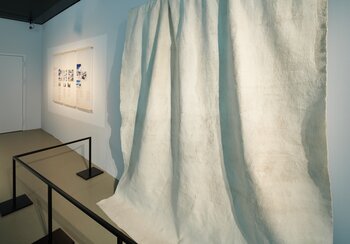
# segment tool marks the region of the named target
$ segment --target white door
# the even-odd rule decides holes
[[[22,130],[23,118],[22,119],[23,113],[23,100],[22,90],[23,82],[23,57],[12,55],[14,56],[0,54],[0,133],[16,131]]]

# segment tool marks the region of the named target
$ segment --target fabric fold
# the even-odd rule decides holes
[[[239,0],[152,0],[130,12],[128,22],[120,82],[121,94],[120,108],[122,117],[121,138],[125,169],[114,195],[98,203],[107,215],[139,243],[332,243],[332,221],[330,192],[327,165],[327,148],[325,130],[327,0],[274,1],[260,0],[243,1]]]

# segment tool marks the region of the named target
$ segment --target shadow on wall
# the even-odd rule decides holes
[[[114,58],[110,75],[110,81],[107,92],[107,104],[108,122],[111,128],[111,136],[109,142],[112,157],[116,165],[117,171],[117,179],[119,179],[124,171],[124,162],[121,147],[120,129],[121,125],[120,102],[120,76],[121,68],[125,37],[126,25],[126,21],[123,21],[119,26],[115,52]]]

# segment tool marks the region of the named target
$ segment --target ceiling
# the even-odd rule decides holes
[[[0,0],[0,18],[3,18],[15,20],[27,22],[31,22],[37,24],[42,24],[81,0]]]

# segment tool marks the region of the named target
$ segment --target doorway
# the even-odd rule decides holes
[[[4,133],[23,130],[23,69],[24,57],[19,55],[5,54],[0,54],[0,133]]]

